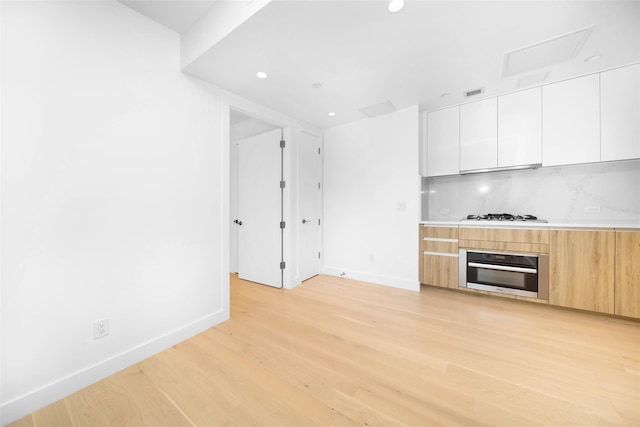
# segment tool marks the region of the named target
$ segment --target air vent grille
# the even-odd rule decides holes
[[[484,88],[480,88],[476,89],[470,90],[464,92],[464,97],[466,98],[483,94],[484,92]]]
[[[368,117],[374,117],[386,114],[397,111],[397,108],[389,101],[387,101],[382,103],[363,108],[359,109],[363,114]]]

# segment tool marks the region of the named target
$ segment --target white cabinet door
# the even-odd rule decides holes
[[[600,77],[601,93],[601,161],[607,161],[640,158],[640,63],[632,66],[617,69],[601,73]]]
[[[542,163],[542,87],[538,87],[498,97],[498,167],[505,167],[538,164]]]
[[[484,100],[460,106],[460,171],[466,171],[497,167],[497,97]]]
[[[427,175],[432,176],[453,175],[459,173],[459,106],[449,108],[428,113],[427,116]]]
[[[600,161],[600,142],[599,73],[587,76],[543,86],[543,106],[542,110],[543,122],[543,166],[563,165],[596,162]]]

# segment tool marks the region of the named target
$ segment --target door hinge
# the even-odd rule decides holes
[[[284,181],[280,181],[280,188],[283,189],[285,188],[286,184],[287,183],[283,180]]]
[[[281,140],[280,143],[280,148],[285,148],[286,144],[284,140]]]
[[[281,221],[280,223],[280,227],[281,229],[285,229],[286,223],[285,225],[285,221]]]
[[[322,220],[318,219],[318,225],[321,225],[321,221]]]
[[[321,254],[319,251],[318,253],[318,257],[320,260],[321,256]]]
[[[322,148],[318,147],[318,152],[319,156],[321,153],[321,149]]]
[[[322,183],[318,182],[318,189],[321,189],[321,184]]]
[[[280,262],[280,269],[283,270],[285,269],[286,264],[283,260],[283,262]]]

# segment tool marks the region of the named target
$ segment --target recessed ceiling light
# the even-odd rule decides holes
[[[322,86],[322,84],[320,83],[313,83],[312,86],[312,88],[317,89],[321,88]]]
[[[391,0],[388,6],[388,11],[394,13],[400,11],[404,6],[404,0]]]
[[[327,114],[331,117],[335,116],[337,114],[334,112],[330,112]]]
[[[267,78],[267,74],[264,72],[260,72],[256,73],[256,76],[261,79],[263,79]]]
[[[595,56],[586,57],[588,58],[584,59],[584,62],[592,62],[597,60],[600,59],[601,55],[593,55]]]

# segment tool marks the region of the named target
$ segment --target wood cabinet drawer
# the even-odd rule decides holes
[[[427,240],[423,240],[423,251],[430,252],[441,253],[458,254],[458,243],[456,242],[439,241]]]
[[[549,244],[549,230],[541,229],[496,228],[460,228],[459,233],[459,240],[483,241],[525,243],[532,244]]]
[[[442,227],[422,226],[423,230],[422,237],[441,239],[458,239],[458,227]]]
[[[494,250],[500,252],[532,253],[543,254],[549,253],[549,245],[539,243],[535,244],[525,243],[519,243],[494,241],[459,240],[459,248],[483,250]]]

